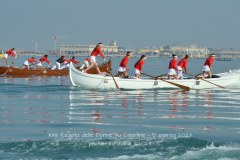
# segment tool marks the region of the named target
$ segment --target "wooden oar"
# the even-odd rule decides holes
[[[157,79],[165,82],[176,86],[187,91],[188,91],[191,89],[187,86],[186,86],[172,82],[164,80],[165,79]],[[141,73],[142,74],[153,78],[156,77],[145,73]]]
[[[215,83],[209,81],[203,78],[199,78],[202,80],[209,83],[224,89],[226,88],[222,86]],[[186,74],[191,75],[189,76],[194,76],[195,79],[197,76],[196,74],[196,76],[192,74],[184,72]],[[198,73],[198,75],[199,75],[199,74]]]
[[[112,68],[109,69],[109,64],[107,64],[107,71],[109,71],[114,82],[117,89],[118,91],[120,89],[112,73]]]
[[[6,75],[11,67],[10,65],[6,70],[2,75],[2,76],[6,76]]]
[[[45,72],[43,71],[47,69],[44,67],[45,68],[41,68],[39,72],[36,74],[31,76],[33,77],[34,76],[38,76],[43,72]]]
[[[111,71],[111,75],[113,79],[117,89],[119,90],[120,89]]]

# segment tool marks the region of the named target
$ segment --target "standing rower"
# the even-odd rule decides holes
[[[51,61],[48,59],[48,55],[44,55],[43,57],[39,59],[38,63],[36,64],[36,68],[42,68],[43,66],[42,67],[42,62],[46,61],[45,62],[49,65],[47,66],[51,65]]]
[[[127,72],[129,69],[127,66],[129,59],[132,55],[132,54],[129,50],[126,54],[126,55],[122,60],[118,68],[118,77],[121,78],[122,78],[122,75],[124,75],[124,78],[128,78],[128,73]]]
[[[187,68],[189,55],[185,55],[185,57],[179,61],[177,65],[178,73],[178,79],[184,80],[183,79],[183,68],[186,74],[188,74]]]
[[[15,59],[12,60],[12,64],[14,64],[14,60],[18,57],[17,56],[16,52],[14,48],[10,49],[7,51],[6,52],[4,55],[4,59],[6,63],[7,66],[8,64],[8,58],[10,55]]]
[[[174,77],[176,79],[178,79],[176,72],[177,69],[178,71],[177,66],[177,56],[174,54],[172,54],[172,59],[169,63],[168,74],[168,80],[170,80]]]
[[[62,68],[62,64],[63,66],[64,62],[67,62],[67,58],[66,60],[65,56],[61,56],[60,58],[55,61],[55,64],[52,68],[52,70],[55,70],[57,68],[59,70],[63,69]]]
[[[102,58],[104,62],[106,62],[104,54],[103,55],[102,50],[103,45],[102,43],[98,43],[92,52],[90,56],[91,62],[90,67],[89,65],[85,71],[87,74],[87,71],[95,65],[96,68],[99,74],[101,74],[100,70],[98,66],[98,64],[96,60],[96,57],[99,53]]]
[[[143,54],[137,62],[136,62],[134,66],[135,70],[135,76],[136,78],[140,78],[140,75],[142,71],[142,68],[145,62],[147,57],[144,55]]]
[[[211,54],[210,54],[208,58],[206,60],[203,66],[202,71],[202,78],[205,78],[205,74],[207,73],[209,78],[212,78],[212,74],[211,69],[212,71],[212,65],[214,61],[215,54],[213,53]]]
[[[76,60],[75,56],[72,56],[72,58],[64,62],[64,64],[61,68],[61,69],[68,68],[69,68],[70,62],[72,62],[72,63],[77,65],[81,63],[80,62]]]
[[[29,69],[29,64],[30,62],[33,66],[34,63],[37,63],[37,59],[36,61],[35,57],[30,57],[32,58],[27,59],[24,63],[22,67],[22,69]]]

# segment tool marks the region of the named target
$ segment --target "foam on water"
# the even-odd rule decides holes
[[[131,160],[140,159],[144,160],[161,159],[179,160],[183,159],[188,160],[194,159],[195,160],[214,160],[218,159],[221,160],[225,159],[234,160],[240,158],[240,145],[231,143],[215,143],[197,139],[193,138],[187,139],[182,138],[177,140],[169,139],[164,139],[158,140],[154,139],[144,140],[122,140],[124,141],[102,139],[94,141],[89,140],[87,141],[73,141],[69,140],[63,141],[55,141],[51,140],[35,141],[16,142],[8,143],[0,143],[0,151],[1,155],[0,158],[6,159],[10,159],[16,157],[24,159],[72,159],[86,159],[111,160],[115,159],[120,160],[130,159]]]

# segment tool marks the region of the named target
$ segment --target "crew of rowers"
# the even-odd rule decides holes
[[[177,59],[177,55],[173,54],[172,53],[172,58],[169,63],[168,71],[167,75],[169,80],[174,79],[183,79],[183,71],[184,69],[184,73],[188,74],[188,70],[187,67],[188,63],[189,55],[187,55],[179,61]],[[82,70],[82,72],[86,72],[91,68],[95,66],[99,74],[102,74],[98,66],[96,59],[97,56],[100,55],[105,63],[106,63],[105,57],[102,51],[103,45],[102,43],[98,43],[94,49],[93,50],[90,56],[85,59],[84,62],[80,68],[81,69],[87,68],[84,70]],[[130,57],[132,57],[132,52],[128,51],[127,51],[126,55],[121,61],[117,70],[118,72],[118,77],[121,78],[129,78],[127,71],[129,70],[129,69],[127,65]],[[65,68],[69,68],[70,61],[74,64],[79,64],[81,63],[77,61],[74,56],[70,59],[66,59],[63,55],[60,58],[56,60],[54,66],[50,69],[54,70],[55,69],[61,70]],[[43,68],[42,63],[42,62],[46,62],[49,66],[51,65],[51,61],[48,59],[48,55],[45,55],[38,60],[38,61],[33,57],[30,58],[25,61],[22,67],[23,68],[28,70],[31,62],[31,66],[32,65],[36,64],[36,68]],[[212,78],[211,68],[214,61],[215,54],[211,53],[209,56],[206,60],[203,66],[202,71],[202,78],[204,78],[208,73],[208,77]],[[142,72],[143,66],[147,58],[145,55],[141,55],[140,59],[134,64],[135,74],[135,78],[140,78],[140,76]],[[10,55],[14,58],[12,62],[12,65],[17,56],[16,52],[14,48],[13,48],[9,50],[4,54],[4,58],[7,65],[8,56]]]
[[[168,73],[168,79],[170,80],[174,78],[175,79],[183,79],[183,71],[184,69],[184,73],[188,74],[187,68],[189,55],[187,55],[178,62],[177,57],[174,53],[171,58],[173,59],[169,62]],[[96,60],[96,56],[99,54],[102,58],[104,62],[106,62],[105,57],[102,51],[103,44],[102,43],[98,43],[92,52],[90,56],[91,64],[84,72],[87,72],[87,70],[94,66],[97,68],[99,74],[101,74],[101,72],[98,67],[97,61]],[[127,66],[129,59],[132,55],[132,52],[128,51],[125,56],[120,63],[118,69],[117,68],[119,78],[129,78],[127,71],[130,69]],[[212,78],[211,69],[212,65],[214,61],[215,54],[211,53],[209,56],[206,60],[203,66],[202,71],[202,77],[203,79],[207,73],[208,77]],[[143,66],[147,58],[145,55],[141,55],[140,59],[136,62],[134,66],[135,70],[135,76],[136,78],[140,78],[142,71]]]
[[[24,61],[23,66],[20,68],[25,69],[30,69],[30,66],[35,65],[36,65],[36,68],[43,68],[42,62],[43,64],[43,62],[47,63],[48,67],[50,67],[51,63],[52,62],[48,59],[48,55],[45,55],[38,60],[34,57],[31,57]],[[61,70],[66,68],[70,68],[69,67],[71,61],[73,64],[79,65],[80,63],[80,62],[76,60],[75,56],[71,56],[73,57],[70,59],[66,59],[65,56],[61,56],[60,58],[56,60],[54,66],[50,69],[54,70],[55,69]],[[13,58],[11,65],[15,64],[14,63],[14,61],[17,57],[17,56],[16,52],[14,48],[8,50],[4,53],[3,57],[6,64],[8,67],[8,60],[9,56],[12,56]],[[81,69],[85,67],[88,67],[90,62],[90,57],[87,57],[84,62],[80,68]]]
[[[30,65],[36,65],[36,68],[43,68],[43,67],[42,63],[45,62],[47,63],[48,67],[51,65],[51,61],[48,59],[48,55],[45,55],[38,60],[38,61],[33,57],[30,58],[25,61],[22,67],[22,69],[29,69],[30,67]],[[75,64],[80,64],[80,62],[76,60],[74,56],[70,59],[69,60],[64,57],[66,56],[61,56],[60,58],[56,60],[54,66],[50,69],[54,70],[56,69],[61,70],[67,68],[69,68],[70,61],[71,62]]]
[[[183,72],[187,74],[188,74],[188,70],[187,67],[188,63],[189,55],[185,55],[179,62],[177,59],[177,55],[173,54],[172,55],[172,60],[170,60],[168,70],[167,76],[168,74],[168,80],[176,79],[177,81],[178,79],[182,80],[184,79]],[[120,63],[118,69],[118,77],[121,78],[129,78],[127,72],[129,69],[127,66],[129,58],[132,56],[132,53],[128,51],[125,56]],[[211,53],[209,56],[206,60],[203,66],[202,70],[202,74],[201,78],[204,78],[208,73],[208,77],[212,78],[211,68],[214,61],[215,54]],[[142,68],[146,60],[146,56],[144,55],[143,54],[137,62],[136,62],[134,66],[135,70],[135,77],[139,79],[142,72]]]

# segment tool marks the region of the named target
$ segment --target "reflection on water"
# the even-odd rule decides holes
[[[189,91],[171,90],[146,90],[110,91],[84,90],[80,88],[71,86],[68,77],[51,77],[46,79],[42,77],[30,77],[25,79],[4,78],[0,79],[1,84],[0,119],[1,129],[3,136],[1,138],[6,139],[12,137],[23,139],[27,137],[36,138],[47,138],[46,133],[57,131],[77,131],[82,128],[84,131],[101,132],[118,132],[122,131],[131,132],[158,132],[162,133],[183,132],[193,132],[195,137],[201,136],[205,136],[209,137],[209,135],[223,137],[224,134],[231,134],[231,137],[237,137],[240,133],[240,128],[239,124],[240,118],[240,97],[239,90],[202,90],[198,91],[194,90]]]
[[[70,85],[69,77],[67,76],[55,76],[51,77],[37,76],[33,76],[29,77],[21,78],[3,77],[0,77],[0,84],[7,84],[9,85],[14,84],[18,84],[35,85],[39,85],[44,86],[45,84],[48,85]]]
[[[168,96],[170,107],[171,105],[171,109],[169,109],[173,112],[177,112],[177,110],[179,110],[186,111],[187,101],[187,97],[186,99],[188,92],[184,91],[173,91],[175,92],[170,92]],[[179,108],[179,107],[184,107],[180,109]]]
[[[239,105],[233,105],[231,101],[227,100],[231,94],[228,90],[223,93],[216,91],[218,90],[205,91],[203,90],[186,92],[188,91],[165,90],[148,90],[128,91],[110,92],[82,91],[70,90],[70,104],[68,120],[68,123],[87,124],[95,129],[101,130],[105,126],[120,126],[114,129],[122,129],[131,127],[139,130],[141,126],[143,130],[158,130],[169,129],[172,131],[176,130],[181,131],[196,132],[196,134],[204,133],[205,132],[209,134],[211,133],[215,134],[221,131],[226,132],[230,130],[227,125],[222,125],[222,123],[230,123],[236,125],[238,125],[237,121],[239,121],[239,112],[240,108]],[[231,108],[232,112],[224,111],[220,108]],[[239,95],[237,98],[235,94],[235,98],[239,99]],[[223,100],[221,96],[225,95]],[[222,117],[223,115],[227,117]]]

